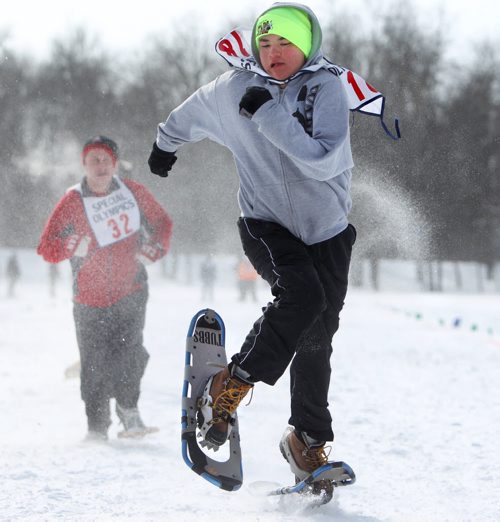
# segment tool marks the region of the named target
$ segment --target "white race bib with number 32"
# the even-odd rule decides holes
[[[123,239],[139,231],[140,227],[140,212],[135,198],[133,194],[130,190],[116,175],[113,179],[118,183],[119,188],[107,195],[103,196],[92,196],[82,198],[87,217],[98,243],[102,248]],[[76,187],[81,192],[81,187]]]

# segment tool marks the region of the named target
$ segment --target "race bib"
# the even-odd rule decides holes
[[[360,76],[347,68],[334,64],[323,57],[319,62],[302,69],[292,78],[308,72],[313,72],[323,68],[338,76],[346,92],[350,110],[372,115],[379,117],[382,125],[387,134],[394,139],[400,139],[399,124],[395,119],[396,135],[390,132],[383,119],[384,114],[385,100],[383,95]],[[250,71],[264,77],[273,83],[282,84],[286,82],[273,79],[262,69],[252,55],[251,40],[251,30],[236,28],[218,41],[215,46],[216,52],[232,66]]]
[[[83,204],[87,218],[100,247],[104,247],[121,240],[139,231],[140,227],[140,213],[137,202],[132,192],[117,176],[112,177],[118,183],[119,188],[107,195],[103,196],[98,196],[82,197]],[[82,193],[80,184],[73,188]]]

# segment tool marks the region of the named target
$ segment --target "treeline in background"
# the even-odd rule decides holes
[[[322,20],[325,53],[333,62],[356,71],[386,96],[385,119],[389,127],[398,116],[403,137],[395,142],[386,136],[377,118],[356,113],[352,114],[351,136],[356,167],[353,172],[353,210],[350,219],[359,231],[354,260],[368,264],[373,284],[377,285],[377,266],[382,259],[414,260],[419,274],[432,290],[440,287],[441,262],[473,262],[482,265],[484,277],[493,278],[500,261],[500,62],[497,48],[487,42],[479,43],[468,61],[449,60],[446,28],[422,23],[409,3],[396,2],[380,19],[375,30],[360,31],[355,18],[346,13]],[[107,51],[82,27],[64,39],[54,40],[50,57],[40,61],[10,49],[7,36],[0,37],[0,248],[35,247],[47,216],[66,188],[81,179],[80,153],[83,142],[92,135],[105,133],[120,144],[124,173],[149,187],[175,220],[174,256],[201,253],[226,254],[240,251],[235,224],[239,213],[236,200],[238,184],[233,161],[227,150],[207,141],[183,147],[169,179],[161,180],[150,174],[146,162],[160,121],[198,87],[228,68],[214,50],[215,40],[240,23],[213,29],[213,37],[195,25],[187,28],[169,27],[168,38],[150,39],[139,52],[125,56]],[[457,286],[461,274],[456,271]]]

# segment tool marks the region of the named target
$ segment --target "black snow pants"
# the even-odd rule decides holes
[[[143,345],[143,334],[146,306],[148,295],[146,288],[127,296],[109,307],[103,308],[91,307],[77,303],[74,304],[74,316],[81,363],[81,396],[85,404],[89,430],[105,432],[111,423],[109,402],[112,397],[122,406],[126,408],[136,407],[140,393],[140,383],[146,367],[149,355]]]
[[[343,306],[347,288],[351,252],[356,236],[355,228],[351,225],[331,239],[312,245],[305,244],[279,224],[248,218],[239,218],[238,225],[242,244],[245,253],[257,271],[270,285],[274,300],[263,309],[263,314],[254,324],[239,353],[234,355],[232,361],[251,375],[251,379],[273,385],[281,377],[290,363],[291,409],[289,424],[318,440],[333,441],[332,420],[328,407],[328,393],[331,373],[330,358],[332,351],[331,340],[339,325],[339,314]]]

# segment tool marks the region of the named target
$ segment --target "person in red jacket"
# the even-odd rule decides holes
[[[168,250],[172,231],[172,222],[169,216],[146,188],[139,183],[118,177],[119,156],[117,143],[104,136],[96,136],[86,142],[82,151],[84,174],[83,180],[69,189],[54,208],[44,228],[37,251],[47,262],[54,263],[69,259],[73,276],[74,319],[81,362],[81,395],[84,402],[88,424],[87,439],[106,439],[111,420],[109,399],[116,398],[116,412],[124,427],[119,436],[141,436],[156,430],[145,425],[140,416],[138,408],[141,381],[149,356],[143,345],[143,334],[148,293],[146,265],[163,257]]]

